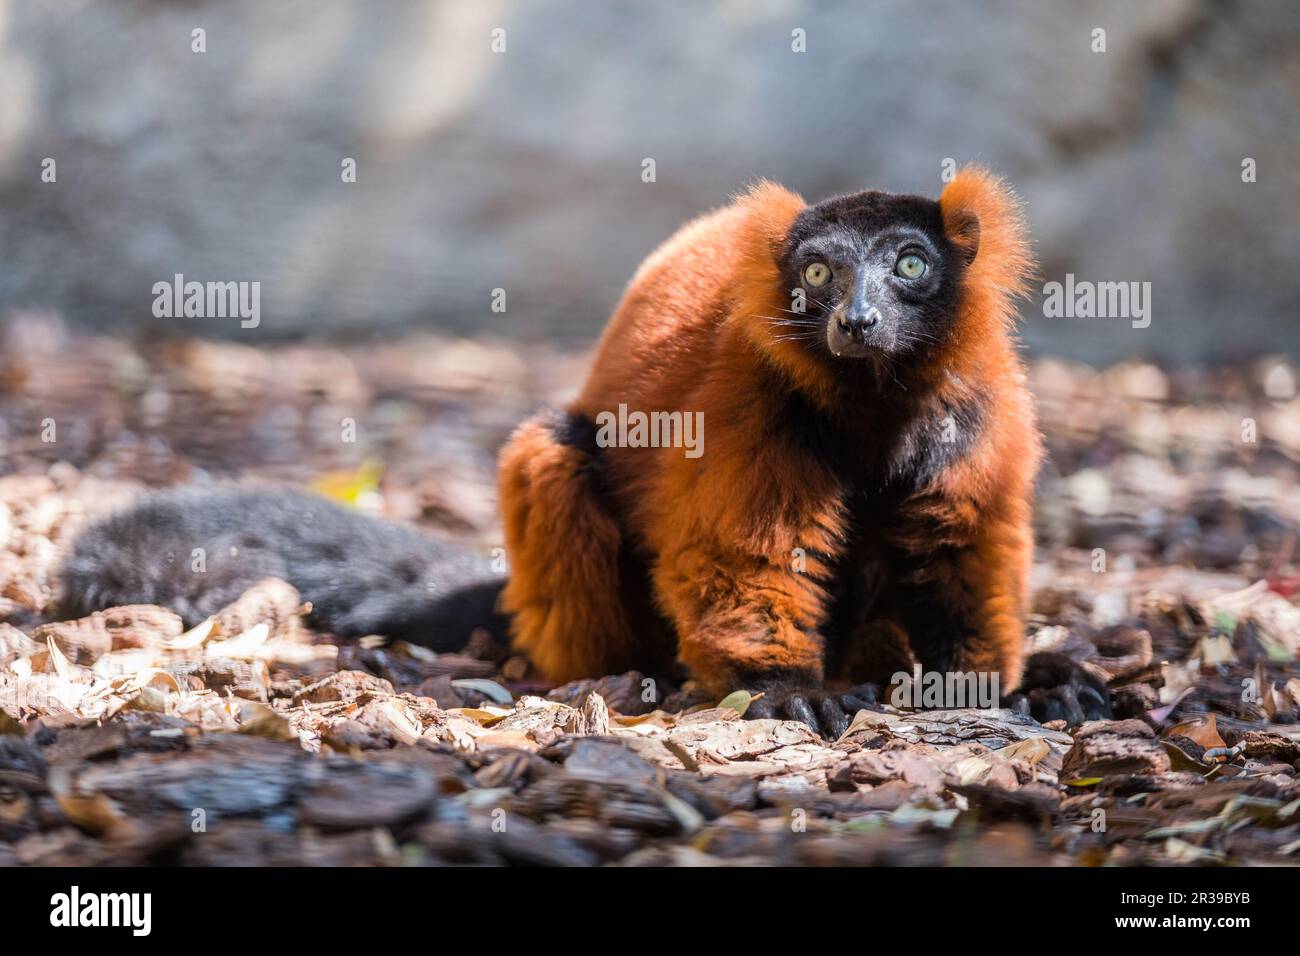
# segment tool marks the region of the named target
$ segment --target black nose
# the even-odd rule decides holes
[[[873,306],[853,310],[848,316],[841,314],[838,320],[840,326],[843,331],[855,337],[860,337],[870,328],[880,321],[880,311]]]

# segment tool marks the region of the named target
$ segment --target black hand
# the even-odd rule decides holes
[[[1059,653],[1043,652],[1032,656],[1027,662],[1020,687],[1004,701],[1005,705],[1031,715],[1038,721],[1064,720],[1071,727],[1090,720],[1109,719],[1112,714],[1107,688],[1101,680],[1068,657]]]
[[[871,684],[864,684],[844,692],[829,691],[822,688],[775,686],[764,688],[764,696],[750,704],[745,716],[749,718],[774,718],[800,721],[825,739],[835,740],[846,730],[855,714],[862,709],[873,709],[877,706],[878,686]]]

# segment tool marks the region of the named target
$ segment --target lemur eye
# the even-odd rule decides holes
[[[899,258],[895,267],[896,273],[904,278],[912,280],[920,278],[925,272],[927,267],[924,259],[916,254],[907,254]]]
[[[825,263],[819,262],[813,262],[806,267],[804,271],[804,280],[809,286],[814,288],[823,286],[829,279],[831,274],[829,268]]]

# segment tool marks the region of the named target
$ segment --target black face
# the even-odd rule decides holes
[[[845,359],[866,357],[889,358],[922,352],[942,341],[954,320],[960,271],[965,261],[961,252],[945,235],[939,203],[920,197],[868,191],[830,199],[803,210],[792,226],[779,264],[792,298],[790,324],[812,349]]]

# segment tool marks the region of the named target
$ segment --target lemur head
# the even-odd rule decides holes
[[[938,200],[871,191],[838,197],[808,207],[798,195],[770,181],[756,184],[738,201],[739,258],[733,283],[729,327],[801,390],[827,408],[838,407],[846,384],[868,383],[884,389],[900,385],[915,397],[918,384],[960,376],[965,369],[1011,350],[1016,296],[1025,294],[1032,261],[1018,199],[1004,183],[983,169],[967,166],[945,186]]]
[[[956,319],[961,279],[968,265],[976,259],[980,245],[980,218],[971,210],[946,220],[939,202],[921,197],[870,191],[835,197],[802,209],[790,228],[777,261],[786,287],[792,291],[791,326],[811,351],[849,362],[866,357],[896,361],[915,354],[928,354],[945,341]]]

